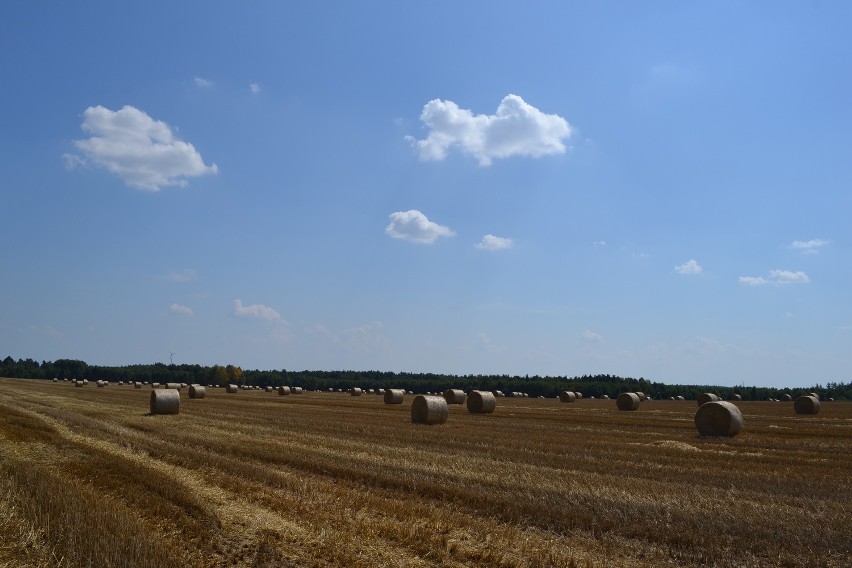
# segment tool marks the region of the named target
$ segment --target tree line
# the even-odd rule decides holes
[[[578,391],[587,397],[615,396],[626,391],[640,391],[655,399],[666,399],[677,396],[694,399],[703,392],[713,392],[726,399],[737,393],[745,400],[766,400],[788,394],[795,396],[803,392],[815,392],[823,399],[852,400],[852,382],[829,382],[795,389],[751,386],[671,385],[645,379],[602,374],[569,377],[563,376],[458,375],[375,371],[332,371],[244,370],[234,365],[205,366],[194,364],[167,365],[162,363],[113,366],[90,365],[83,361],[68,359],[38,362],[31,359],[14,360],[8,355],[0,364],[0,377],[37,379],[102,380],[113,382],[172,382],[192,384],[271,386],[300,386],[308,390],[347,389],[353,387],[368,389],[401,388],[418,393],[456,388],[525,393],[533,397],[541,396],[552,397],[565,390]]]

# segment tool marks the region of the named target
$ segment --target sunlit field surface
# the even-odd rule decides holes
[[[207,390],[207,398],[193,401],[182,390],[180,415],[148,415],[150,387],[119,386],[75,388],[70,382],[1,379],[0,388],[0,566],[582,566],[848,566],[852,557],[852,403],[824,402],[818,416],[797,416],[790,402],[741,402],[745,430],[735,438],[698,438],[694,423],[695,401],[645,401],[636,412],[619,412],[614,401],[500,398],[494,415],[470,415],[464,406],[451,405],[448,423],[434,427],[410,423],[411,394],[402,405],[385,405],[381,396],[320,393],[280,396],[276,392]]]

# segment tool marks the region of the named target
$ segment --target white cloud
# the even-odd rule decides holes
[[[256,304],[245,306],[242,303],[241,299],[236,299],[234,302],[234,310],[233,314],[238,317],[252,317],[272,321],[281,320],[281,315],[274,309],[264,305]]]
[[[373,347],[387,347],[387,339],[381,333],[383,326],[382,322],[378,321],[374,321],[344,331],[345,343],[349,348],[357,350],[364,350]]]
[[[683,264],[676,266],[675,269],[676,272],[682,275],[691,275],[700,274],[703,270],[696,260],[692,259]]]
[[[796,271],[796,272],[784,270],[770,270],[770,276],[775,283],[782,284],[798,284],[809,283],[810,281],[809,277],[802,271]]]
[[[598,246],[603,247],[607,246],[607,242],[605,241],[593,241],[593,246]]]
[[[208,88],[213,86],[213,82],[210,80],[196,76],[195,78],[194,76],[194,81],[197,86],[203,88]]]
[[[553,154],[561,154],[567,150],[562,140],[572,136],[572,128],[565,119],[555,114],[545,114],[527,103],[519,96],[511,94],[503,98],[494,115],[475,115],[470,110],[462,109],[454,102],[437,99],[431,100],[424,106],[420,119],[431,130],[426,138],[420,141],[410,136],[406,138],[419,149],[421,160],[443,160],[451,147],[457,146],[464,152],[476,158],[481,166],[489,166],[494,158],[505,158],[518,155],[536,157]]]
[[[751,286],[758,286],[763,285],[768,283],[768,280],[762,277],[742,276],[738,278],[739,283],[744,285]]]
[[[259,84],[255,83],[251,83],[249,86],[250,91],[254,94],[256,94],[260,92],[261,88]]]
[[[743,276],[738,279],[741,284],[749,286],[759,286],[769,284],[779,285],[794,284],[805,284],[810,282],[810,278],[803,271],[770,270],[768,278],[761,277]]]
[[[788,247],[788,248],[801,251],[807,254],[816,254],[820,248],[831,243],[831,240],[817,239],[813,239],[808,241],[793,241]]]
[[[207,166],[193,145],[176,138],[168,124],[153,119],[142,111],[131,106],[124,106],[120,111],[112,111],[102,106],[88,107],[84,112],[83,130],[91,135],[88,139],[74,141],[75,146],[84,154],[86,159],[120,177],[131,187],[155,192],[167,186],[186,186],[187,182],[185,178],[218,173],[217,165]],[[65,157],[66,164],[79,165],[83,157]]]
[[[197,278],[197,272],[192,269],[186,269],[182,271],[172,271],[167,274],[163,279],[170,282],[179,283],[187,283],[192,281]]]
[[[591,342],[603,342],[603,336],[595,332],[588,330],[584,330],[580,335],[582,339]]]
[[[511,248],[514,244],[512,239],[508,238],[500,237],[488,234],[483,237],[481,241],[474,246],[478,249],[489,251],[497,251]]]
[[[451,237],[456,233],[447,227],[440,225],[429,220],[424,214],[417,210],[410,210],[403,212],[395,212],[389,215],[391,222],[386,228],[384,232],[393,237],[421,243],[432,244],[438,237]]]
[[[170,312],[174,314],[192,316],[193,312],[190,307],[174,303],[170,307]]]

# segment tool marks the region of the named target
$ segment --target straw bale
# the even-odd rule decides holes
[[[302,387],[292,387],[291,389],[291,393],[294,394],[303,394],[304,390]]]
[[[647,397],[646,396],[643,392],[639,391],[636,391],[635,393],[639,398],[640,402],[646,400]]]
[[[738,407],[730,402],[716,400],[707,402],[699,407],[694,419],[695,423],[700,435],[705,436],[735,436],[742,430],[743,424],[743,417]]]
[[[496,398],[493,393],[486,391],[473,390],[469,394],[466,401],[467,409],[470,413],[479,413],[486,414],[494,412],[496,408]]]
[[[466,396],[463,390],[459,389],[448,389],[443,393],[443,397],[447,400],[447,404],[464,404]]]
[[[576,393],[569,391],[562,391],[559,395],[559,400],[564,403],[572,403],[576,401]]]
[[[363,394],[363,390],[360,388],[354,387],[350,389],[350,395],[353,396],[360,396]]]
[[[204,386],[198,385],[192,385],[189,387],[188,394],[189,398],[194,399],[202,399],[206,397],[206,390]]]
[[[698,406],[702,406],[704,404],[710,402],[716,402],[721,400],[716,394],[712,393],[703,393],[697,397],[697,402]]]
[[[238,386],[234,384],[228,384],[226,388],[226,393],[237,393],[238,391]]]
[[[180,406],[180,397],[179,390],[175,389],[156,389],[151,391],[150,400],[150,413],[154,415],[161,414],[178,414]]]
[[[417,395],[414,399],[411,408],[411,419],[413,423],[420,424],[441,424],[446,422],[449,413],[447,401],[443,396],[435,396]]]
[[[788,393],[784,393],[781,397],[781,401],[789,402],[793,400],[791,395]]]
[[[402,404],[404,397],[405,391],[402,389],[386,389],[384,393],[384,404]]]
[[[287,386],[282,386],[278,387],[278,395],[282,396],[286,396],[291,394],[291,387]]]
[[[617,409],[625,411],[636,411],[639,407],[640,399],[637,393],[625,392],[618,395],[617,401]]]
[[[813,396],[807,396],[803,395],[796,398],[794,402],[794,411],[798,414],[817,414],[820,409],[820,402],[818,398]]]

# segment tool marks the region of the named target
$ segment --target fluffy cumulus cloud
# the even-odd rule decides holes
[[[70,166],[89,162],[118,176],[131,187],[155,192],[167,186],[186,186],[186,178],[218,173],[217,165],[207,166],[193,145],[177,138],[168,124],[155,120],[142,111],[131,106],[125,106],[116,112],[101,106],[86,108],[82,128],[91,137],[74,143],[84,156],[65,155],[66,164]]]
[[[565,119],[555,114],[546,114],[525,102],[520,96],[510,94],[503,99],[493,115],[475,114],[469,110],[460,108],[455,102],[436,99],[428,102],[424,107],[420,119],[430,130],[428,136],[422,140],[407,137],[418,149],[422,160],[443,160],[450,148],[455,147],[476,158],[481,166],[489,166],[493,159],[521,156],[541,157],[547,155],[564,153],[567,149],[563,141],[571,137],[572,128]]]
[[[170,307],[170,312],[174,314],[179,315],[192,316],[193,312],[191,308],[187,306],[181,305],[174,302]]]
[[[761,277],[745,276],[739,277],[739,283],[748,286],[760,286],[768,284],[780,285],[795,284],[806,284],[811,281],[807,274],[801,271],[775,270],[770,270],[768,277]]]
[[[793,241],[789,246],[790,249],[797,250],[807,254],[814,254],[818,252],[820,248],[830,244],[831,240],[817,239],[814,239],[806,241]]]
[[[384,231],[392,237],[427,244],[431,244],[440,237],[452,237],[456,233],[449,228],[430,221],[424,214],[417,210],[410,210],[403,212],[395,212],[388,215],[391,221]]]
[[[195,78],[194,76],[194,81],[198,87],[205,88],[212,87],[214,83],[210,80],[200,77],[196,76]]]
[[[684,275],[693,275],[700,274],[703,269],[696,260],[690,258],[686,263],[679,265],[675,267],[675,271],[679,274]]]
[[[241,299],[234,299],[234,309],[233,314],[238,317],[246,317],[262,319],[270,321],[274,321],[281,320],[281,316],[277,311],[270,307],[260,304],[255,304],[244,306]]]
[[[481,241],[474,246],[478,249],[488,251],[498,251],[510,248],[513,246],[513,240],[509,238],[500,237],[488,234],[483,237]]]

